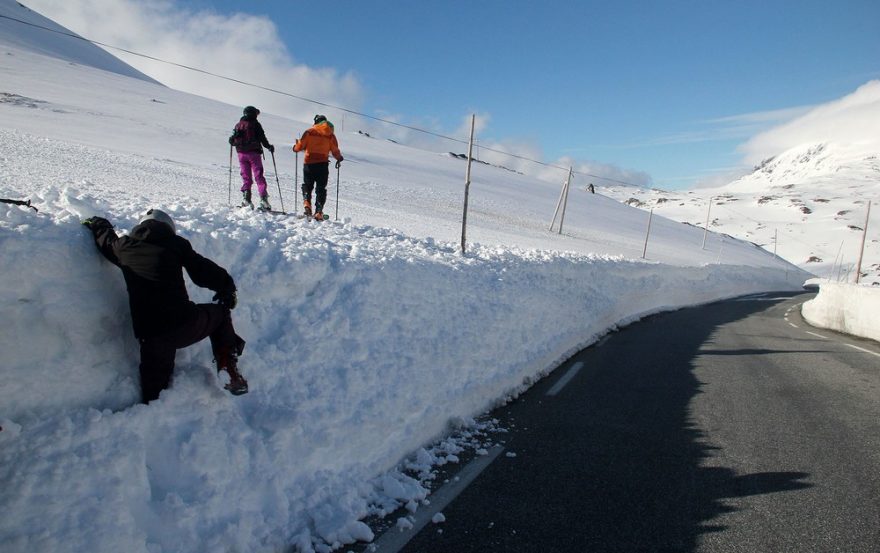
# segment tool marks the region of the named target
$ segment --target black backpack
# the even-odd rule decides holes
[[[246,119],[242,119],[234,127],[232,136],[230,138],[230,144],[234,146],[240,151],[248,151],[261,149],[257,129],[257,125],[256,121]]]

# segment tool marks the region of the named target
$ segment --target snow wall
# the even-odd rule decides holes
[[[880,341],[880,319],[877,315],[880,311],[880,288],[869,287],[845,283],[821,282],[819,294],[813,299],[803,304],[802,313],[806,321],[815,326]]]
[[[406,500],[395,481],[375,488],[370,481],[448,429],[451,422],[467,420],[519,391],[613,328],[651,313],[759,291],[797,289],[804,277],[784,270],[726,265],[679,267],[622,258],[474,246],[465,256],[456,244],[409,238],[392,230],[334,222],[304,224],[292,218],[253,215],[189,201],[168,207],[180,231],[199,251],[231,270],[239,288],[239,305],[232,315],[238,331],[249,342],[240,365],[252,388],[247,396],[231,397],[219,385],[206,342],[178,353],[174,385],[150,406],[137,405],[137,346],[132,334],[125,287],[120,271],[100,256],[80,219],[87,213],[106,213],[104,201],[66,188],[41,194],[41,213],[19,207],[0,205],[0,245],[3,251],[0,333],[4,362],[0,369],[0,481],[5,483],[0,539],[12,551],[276,551],[295,536],[305,552],[314,534],[331,544],[372,537],[358,519],[366,515],[375,492]],[[140,213],[135,201],[110,217],[121,232],[131,229]],[[210,301],[211,292],[191,287],[194,301]],[[421,487],[398,476],[419,497]]]

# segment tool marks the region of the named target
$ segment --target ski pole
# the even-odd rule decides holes
[[[231,200],[232,178],[232,168],[233,150],[233,146],[234,145],[230,144],[229,168],[229,181],[228,202],[231,207]]]
[[[298,215],[298,205],[299,201],[296,197],[298,194],[298,190],[300,186],[298,180],[298,151],[295,151],[295,181],[294,185],[295,201],[295,215]]]
[[[340,175],[340,169],[341,165],[338,160],[336,164],[337,171],[337,175],[336,198],[336,207],[335,220],[338,220],[338,211],[339,197]]]
[[[34,210],[36,212],[38,212],[38,209],[32,205],[30,199],[26,200],[18,200],[12,199],[0,198],[0,202],[15,205],[24,206]]]
[[[285,213],[283,202],[283,196],[282,198],[280,183],[278,175],[276,161],[275,163],[274,151],[270,150],[271,155],[273,162],[273,167],[274,171],[279,194],[279,199],[281,206],[281,211]]]

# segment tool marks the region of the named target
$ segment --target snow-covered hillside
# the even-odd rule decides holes
[[[573,188],[562,234],[546,231],[562,184],[550,184],[492,166],[476,165],[471,189],[467,255],[458,252],[465,163],[445,153],[423,151],[349,131],[339,138],[345,158],[339,183],[339,220],[317,223],[280,215],[264,215],[231,207],[228,133],[242,110],[86,64],[99,53],[89,50],[75,63],[31,47],[44,39],[36,29],[5,25],[0,36],[0,197],[30,199],[39,211],[0,203],[0,310],[0,530],[0,549],[11,552],[58,551],[128,552],[329,550],[373,535],[361,519],[424,503],[436,465],[457,461],[461,446],[482,450],[499,438],[477,431],[462,440],[433,442],[541,377],[570,355],[616,327],[651,313],[758,291],[798,289],[808,274],[750,243],[712,232],[703,248],[703,230],[655,216],[644,260],[646,212]],[[205,343],[178,352],[174,386],[149,406],[136,405],[138,350],[131,332],[125,287],[120,272],[99,256],[80,220],[97,213],[127,232],[149,206],[165,208],[197,250],[229,269],[238,284],[240,304],[232,314],[238,331],[249,342],[240,364],[252,390],[235,398],[221,390]],[[268,159],[272,203],[293,210],[296,167],[290,144],[308,125],[263,113],[261,120],[277,150],[278,182]],[[190,287],[195,301],[210,301],[211,292]],[[15,8],[13,1],[0,0],[3,11]],[[232,173],[233,203],[239,177]]]
[[[646,209],[653,208],[666,217],[704,227],[708,216],[710,229],[754,241],[804,269],[831,280],[853,281],[868,212],[868,201],[877,201],[880,188],[880,81],[873,79],[844,97],[816,106],[792,120],[753,137],[741,146],[742,153],[756,165],[754,171],[720,188],[673,192],[616,187],[602,190],[611,196]],[[861,283],[880,284],[880,244],[877,239],[876,224],[869,221],[861,277]]]
[[[0,43],[67,61],[71,63],[85,65],[158,84],[155,80],[138,71],[107,52],[79,38],[76,34],[14,0],[3,0],[0,4]],[[52,31],[41,30],[37,27],[49,29]]]
[[[643,209],[655,208],[657,212],[667,217],[703,227],[708,216],[710,229],[753,241],[816,275],[833,280],[853,281],[867,215],[868,201],[880,199],[880,152],[864,146],[834,143],[817,143],[794,148],[765,161],[750,174],[720,188],[675,192],[616,187],[599,191]],[[869,226],[862,267],[861,283],[880,284],[880,243],[875,222]]]

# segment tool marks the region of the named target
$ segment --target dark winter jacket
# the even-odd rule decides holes
[[[169,226],[156,220],[148,220],[134,227],[129,235],[118,237],[108,221],[95,217],[89,225],[97,246],[103,255],[122,270],[129,294],[129,301],[135,336],[141,339],[164,334],[175,329],[193,317],[196,311],[195,304],[189,299],[182,273],[184,268],[195,285],[219,292],[235,291],[234,281],[227,271],[194,251],[189,241],[175,234]]]
[[[243,116],[233,129],[233,133],[229,140],[230,144],[235,146],[237,152],[263,152],[262,145],[270,149],[270,144],[267,139],[263,128],[255,116]]]

